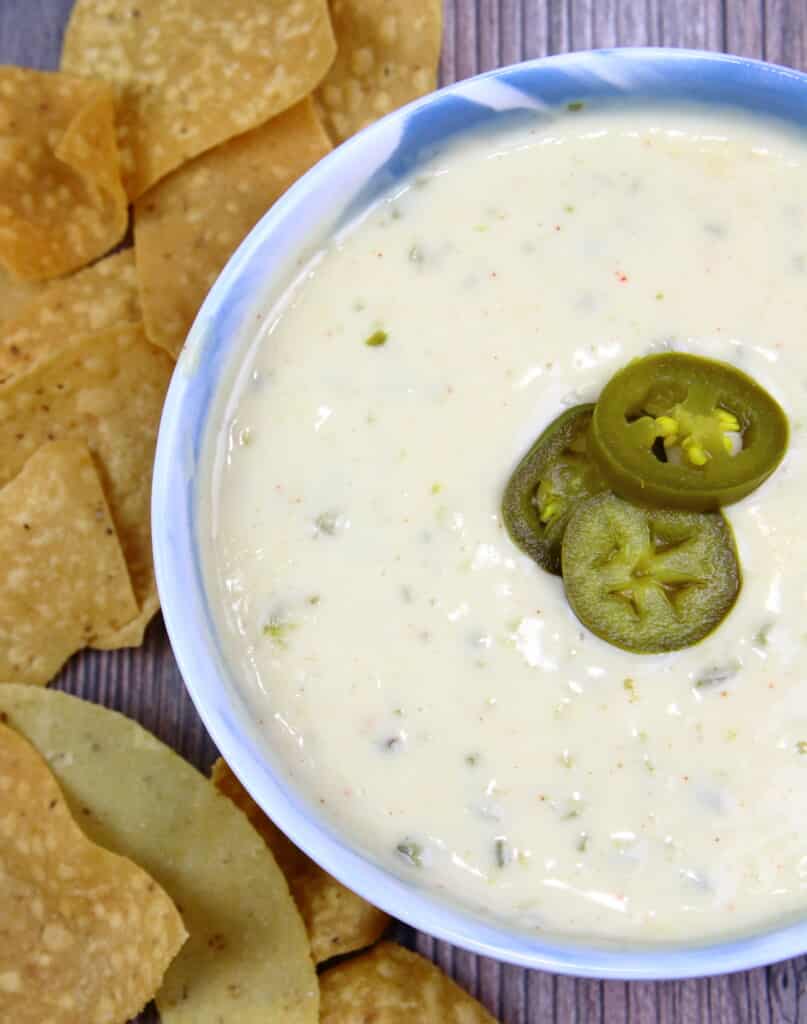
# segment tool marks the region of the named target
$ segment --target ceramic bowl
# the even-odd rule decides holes
[[[386,870],[356,848],[317,813],[312,803],[285,783],[280,765],[257,729],[221,649],[202,574],[198,536],[198,488],[208,420],[222,381],[256,310],[281,294],[306,258],[337,228],[432,156],[445,142],[490,128],[525,110],[548,113],[573,100],[643,103],[703,102],[773,115],[807,128],[807,76],[790,70],[728,56],[677,50],[642,49],[587,52],[543,59],[495,71],[449,87],[397,111],[345,143],[304,176],[258,223],[222,272],[199,313],[173,377],[162,420],[154,475],[152,517],[157,577],[166,626],[189,693],[214,742],[252,796],[289,837],[325,869],[368,900],[419,929],[477,953],[529,967],[582,976],[631,979],[660,979],[730,972],[794,956],[807,951],[807,921],[721,942],[643,946],[597,943],[512,931],[450,904]]]

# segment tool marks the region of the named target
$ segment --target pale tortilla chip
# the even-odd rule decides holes
[[[46,443],[26,462],[21,471],[0,492],[0,663],[0,680],[12,679],[32,684],[47,684],[71,655],[105,633],[119,629],[136,616],[139,610],[130,582],[128,570],[95,466],[86,446],[77,440]]]
[[[0,327],[15,316],[20,310],[37,297],[46,286],[40,282],[20,281],[12,277],[0,268]]]
[[[148,342],[141,326],[122,326],[94,333],[67,346],[44,363],[0,386],[0,486],[12,478],[30,455],[46,440],[70,438],[83,439],[93,453],[126,559],[139,608],[148,606],[156,593],[151,549],[150,518],[151,476],[161,410],[173,367],[168,355]],[[96,645],[104,646],[106,637],[100,636]]]
[[[323,972],[320,977],[321,993],[321,1024],[408,1024],[496,1024],[495,1020],[482,1005],[463,990],[430,961],[392,942],[382,942],[369,951]]]
[[[94,841],[138,863],[163,886],[178,907],[190,937],[168,972],[156,999],[163,1024],[315,1024],[318,1020],[318,985],[304,927],[284,879],[269,850],[240,811],[191,766],[136,723],[112,711],[56,691],[9,685],[0,687],[0,712],[6,712],[9,724],[28,738],[45,756],[85,832]]]
[[[124,323],[139,323],[142,318],[137,291],[134,250],[128,249],[100,261],[75,275],[29,288],[27,299],[21,298],[13,312],[1,311],[7,314],[0,323],[0,383],[43,362],[72,342],[88,334]]]
[[[156,590],[156,583],[151,582],[152,591],[144,597],[137,617],[117,631],[109,632],[99,637],[89,645],[93,648],[99,650],[115,650],[123,648],[140,646],[143,642],[146,629],[160,608],[159,597]]]
[[[337,58],[315,94],[326,128],[335,142],[341,142],[384,115],[435,89],[442,42],[442,0],[331,0],[331,13],[338,45]]]
[[[132,201],[172,170],[201,153],[276,116],[309,94],[324,76],[336,53],[326,0],[229,0],[225,4],[204,0],[77,0],[65,36],[61,67],[66,71],[106,79],[120,86],[119,139],[126,189]]]
[[[59,276],[83,266],[107,252],[124,236],[128,221],[127,200],[121,181],[116,139],[114,90],[106,83],[89,81],[60,74],[0,65],[0,263],[16,277],[38,280]]]
[[[39,753],[19,734],[0,723],[0,866],[0,1020],[21,1024],[121,1024],[140,1011],[154,995],[168,967],[187,937],[181,918],[168,896],[147,873],[125,858],[111,853],[88,840],[71,816],[59,786]]]
[[[151,341],[163,347],[176,358],[205,295],[227,261],[248,232],[279,196],[332,147],[308,98],[271,121],[198,157],[149,190],[135,205],[135,236],[138,279],[146,329]]]
[[[321,963],[333,957],[367,947],[378,940],[389,924],[389,917],[344,886],[322,869],[293,844],[271,821],[254,802],[223,760],[219,759],[213,766],[211,777],[216,786],[240,808],[268,845],[288,881],[293,896],[305,923],[315,962]]]

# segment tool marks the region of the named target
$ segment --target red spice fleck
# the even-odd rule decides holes
[[[615,271],[615,275],[619,283],[627,283],[629,279],[628,278],[627,274],[620,270]]]
[[[554,230],[559,232],[561,230],[561,226],[559,224],[555,224],[557,225],[554,225]]]

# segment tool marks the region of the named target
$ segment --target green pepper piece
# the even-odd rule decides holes
[[[741,586],[741,573],[731,528],[722,513],[704,513],[636,507],[610,493],[603,493],[579,505],[568,522],[562,545],[562,568],[567,597],[578,619],[595,634],[613,645],[637,653],[662,653],[698,643],[722,621],[735,602]]]
[[[561,542],[568,519],[576,504],[603,490],[606,486],[598,470],[588,456],[587,448],[593,405],[585,404],[569,409],[551,423],[533,445],[515,469],[504,492],[502,503],[503,520],[514,543],[546,570],[559,576],[561,569]]]
[[[590,451],[614,492],[641,504],[706,512],[737,501],[752,492],[772,473],[782,459],[788,444],[788,419],[780,406],[756,381],[729,364],[684,353],[665,353],[634,360],[612,377],[601,394],[592,419]]]

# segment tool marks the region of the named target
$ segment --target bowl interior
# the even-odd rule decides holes
[[[206,592],[199,552],[198,492],[204,477],[205,437],[211,413],[258,311],[283,293],[323,241],[451,141],[474,132],[489,131],[523,117],[548,116],[570,101],[710,104],[729,106],[780,118],[799,128],[807,127],[807,75],[739,58],[677,50],[616,50],[549,58],[489,73],[451,87],[396,112],[340,147],[296,184],[257,225],[227,265],[201,309],[174,374],[162,419],[154,477],[152,515],[156,569],[165,622],[188,690],[214,742],[250,793],[289,837],[333,875],[377,905],[418,928],[476,952],[526,966],[585,976],[624,978],[674,978],[738,970],[796,955],[807,949],[807,922],[788,923],[759,934],[703,945],[633,946],[598,944],[507,930],[397,878],[351,845],[322,820],[304,796],[290,788],[261,735],[222,652]]]

